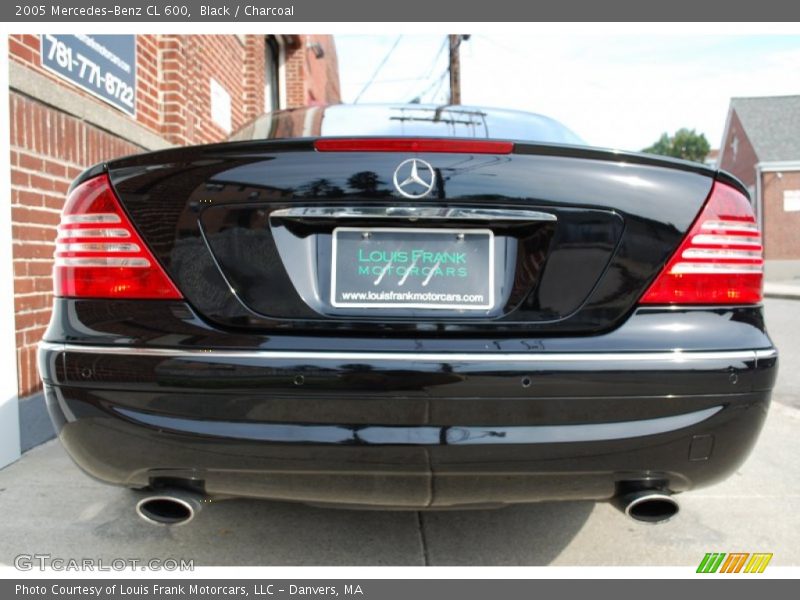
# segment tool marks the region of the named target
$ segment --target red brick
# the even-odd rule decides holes
[[[26,241],[22,242],[14,241],[13,246],[13,254],[14,258],[36,259],[48,259],[53,257],[54,249],[53,244],[34,241]]]
[[[12,236],[15,241],[22,241],[45,242],[54,243],[56,236],[56,228],[46,228],[39,225],[32,225],[28,224],[24,225],[17,224],[13,224],[12,229]]]
[[[20,396],[41,387],[35,371],[35,345],[49,319],[53,242],[69,183],[90,164],[141,151],[137,146],[33,99],[10,92],[11,193],[15,288],[17,295],[17,326]],[[212,76],[227,90],[232,99],[231,116],[234,129],[261,113],[264,101],[264,35],[231,36],[227,35],[138,35],[137,40],[137,123],[176,144],[196,144],[220,141],[228,135],[210,119],[209,81]],[[310,60],[303,36],[291,36],[292,46],[287,52],[287,103],[291,108],[311,97],[336,103],[339,97],[328,94],[328,87],[338,95],[338,75],[335,71],[335,52],[330,37],[320,36],[328,60]],[[45,78],[54,87],[81,94],[88,105],[108,106],[102,102],[42,68],[40,64],[40,38],[36,34],[9,35],[9,52],[11,59]]]
[[[19,153],[19,166],[24,169],[32,171],[39,171],[43,170],[44,161],[39,157],[34,156],[26,153]]]
[[[60,220],[60,215],[54,212],[32,207],[18,206],[12,206],[12,221],[15,223],[34,223],[44,225],[57,226]]]
[[[15,39],[11,38],[9,40],[9,54],[14,57],[19,59],[24,62],[33,63],[35,55],[31,49]]]
[[[30,174],[30,187],[41,190],[46,191],[55,191],[55,183],[52,178],[36,174]]]
[[[40,294],[17,296],[15,298],[15,312],[19,313],[32,310],[36,310],[51,307],[51,295],[49,294],[40,293]]]
[[[46,327],[37,327],[37,328],[26,330],[24,333],[24,344],[34,346],[38,344],[42,339],[46,330]]]
[[[11,169],[11,186],[30,187],[30,174],[21,171],[16,169]]]
[[[47,174],[52,175],[56,177],[65,178],[67,177],[67,166],[63,163],[59,163],[51,161],[47,161],[44,166],[44,170]]]
[[[26,267],[27,274],[33,276],[38,276],[47,277],[52,276],[52,261],[28,261]]]

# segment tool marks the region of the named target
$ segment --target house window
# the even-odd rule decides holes
[[[232,116],[231,97],[227,90],[215,79],[211,77],[210,82],[210,103],[212,120],[226,133],[230,133],[232,129]]]
[[[800,190],[785,190],[783,193],[783,207],[785,212],[795,212],[800,211]]]

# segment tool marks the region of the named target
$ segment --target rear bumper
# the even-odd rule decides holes
[[[678,493],[725,478],[746,459],[764,422],[777,367],[777,352],[769,347],[755,350],[598,352],[456,353],[200,350],[182,348],[72,345],[44,342],[39,349],[39,362],[51,414],[67,451],[84,470],[103,481],[139,487],[161,481],[189,482],[210,494],[273,498],[325,503],[407,507],[478,505],[561,499],[609,499],[621,482],[646,481]]]

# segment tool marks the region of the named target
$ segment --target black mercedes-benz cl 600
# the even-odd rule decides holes
[[[777,353],[764,328],[762,301],[762,241],[747,191],[735,177],[700,164],[588,147],[562,125],[540,115],[460,106],[337,106],[265,114],[226,143],[161,151],[114,160],[88,169],[74,182],[64,207],[55,252],[53,318],[38,352],[47,403],[63,444],[79,467],[102,481],[141,490],[137,511],[155,523],[186,523],[209,498],[254,497],[343,506],[432,509],[574,499],[609,500],[641,521],[663,521],[679,510],[674,494],[719,481],[732,473],[751,451],[765,418],[777,370]]]

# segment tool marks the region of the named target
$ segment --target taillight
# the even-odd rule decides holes
[[[123,211],[112,189],[107,174],[84,181],[70,193],[63,209],[56,242],[54,277],[54,291],[56,296],[131,299],[176,299],[182,296],[142,240]]]
[[[763,250],[761,238],[752,208],[746,197],[731,186],[716,182],[703,209],[678,249],[641,299],[645,304],[748,304],[761,302],[763,278]]]

